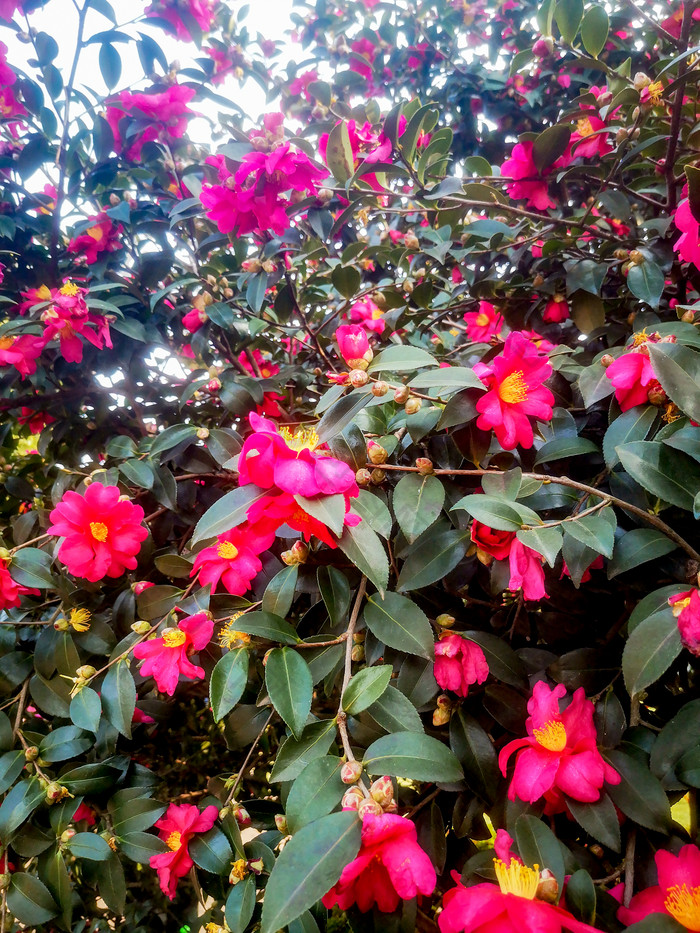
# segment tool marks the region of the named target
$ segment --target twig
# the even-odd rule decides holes
[[[241,783],[246,769],[252,757],[254,751],[263,735],[270,723],[275,713],[273,709],[252,744],[241,767],[230,792],[224,804],[228,805],[233,799],[240,783]]]
[[[440,794],[441,788],[437,788],[427,796],[410,810],[406,816],[409,820],[411,818],[425,806],[433,800]]]
[[[16,736],[20,727],[26,701],[29,684],[29,680],[26,680],[23,685],[19,697],[19,704],[15,719],[13,730],[13,736]]]
[[[625,873],[623,903],[625,907],[628,907],[633,896],[634,884],[634,864],[636,841],[636,827],[631,827],[628,833],[625,855],[624,866],[624,875]],[[640,719],[640,703],[639,694],[635,694],[631,699],[630,718],[630,728],[639,725]]]
[[[336,721],[347,760],[352,761],[356,760],[350,744],[347,728],[347,715],[343,707],[343,698],[351,677],[352,661],[353,637],[362,602],[366,592],[367,577],[363,575],[357,593],[346,632],[346,644],[343,680],[340,693],[339,706]]]

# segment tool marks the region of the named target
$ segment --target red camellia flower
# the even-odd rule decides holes
[[[143,146],[146,142],[160,140],[167,142],[173,138],[179,138],[184,135],[189,118],[197,114],[186,106],[192,99],[195,93],[194,89],[179,85],[172,85],[161,91],[152,89],[147,92],[135,93],[124,90],[112,99],[113,106],[108,106],[105,115],[114,135],[115,151],[124,153],[127,159],[138,160]],[[123,135],[122,122],[125,118],[133,121],[138,130],[134,135]]]
[[[383,319],[383,312],[369,297],[355,302],[350,308],[349,312],[350,316],[350,321],[354,324],[360,324],[368,330],[375,332],[377,334],[382,334],[386,327],[386,323]]]
[[[37,411],[28,407],[22,407],[20,416],[17,419],[19,425],[28,425],[32,434],[39,434],[48,425],[55,422],[55,418],[45,412]]]
[[[517,751],[515,768],[508,793],[509,800],[519,799],[532,803],[544,797],[549,806],[548,812],[561,812],[566,808],[563,794],[582,802],[594,802],[600,799],[600,792],[604,783],[619,784],[620,776],[603,759],[597,748],[597,733],[593,722],[594,704],[586,699],[583,687],[576,690],[570,703],[563,712],[559,712],[559,700],[566,695],[566,689],[561,683],[552,690],[543,680],[534,685],[532,696],[528,703],[529,716],[526,722],[528,737],[509,742],[500,752],[499,763],[502,774],[506,775],[509,757]]]
[[[68,251],[72,253],[84,254],[87,265],[97,262],[101,252],[113,252],[121,248],[121,242],[119,238],[123,230],[121,225],[116,226],[106,212],[102,212],[89,218],[90,226],[69,242]]]
[[[58,339],[61,353],[67,362],[80,363],[83,357],[83,338],[97,348],[112,347],[109,324],[106,318],[91,311],[84,300],[88,290],[83,289],[71,282],[67,282],[59,289],[53,289],[49,292],[51,304],[41,312],[41,320],[45,326],[42,338],[44,345]],[[32,293],[23,293],[24,298]]]
[[[191,663],[189,655],[204,648],[211,641],[214,625],[210,614],[203,611],[180,621],[176,627],[163,629],[160,637],[148,640],[136,645],[133,650],[133,656],[145,661],[139,670],[143,677],[152,675],[155,679],[158,690],[170,696],[174,695],[180,675],[192,680],[205,678],[205,673],[203,669]]]
[[[533,141],[525,141],[514,146],[510,159],[506,160],[501,167],[501,173],[503,177],[510,177],[516,180],[505,186],[510,196],[516,199],[526,199],[526,205],[541,211],[555,207],[555,203],[548,195],[548,180],[540,173],[535,164],[533,154]],[[565,154],[546,168],[549,174],[567,166],[571,160],[570,155]]]
[[[547,597],[544,584],[543,558],[539,553],[521,543],[518,539],[514,538],[511,544],[509,555],[510,578],[508,586],[509,590],[516,592],[522,590],[523,598],[534,601]]]
[[[148,537],[148,530],[142,524],[144,513],[141,507],[122,497],[118,487],[93,482],[82,495],[68,490],[50,514],[51,524],[46,532],[64,537],[57,556],[73,575],[95,582],[107,577],[118,577],[127,569],[134,570],[137,565],[136,557],[144,539]]]
[[[341,356],[352,369],[359,369],[366,370],[373,357],[365,329],[359,325],[341,325],[336,329],[335,336]]]
[[[42,337],[27,334],[19,336],[0,336],[0,366],[9,365],[14,366],[23,378],[36,372],[37,360],[44,349],[45,343]]]
[[[39,596],[41,591],[23,586],[15,582],[12,578],[8,569],[9,563],[6,559],[0,558],[0,611],[10,608],[17,608],[20,604],[20,597],[26,595],[32,595]]]
[[[518,444],[525,448],[531,448],[534,438],[531,417],[544,422],[552,420],[554,396],[543,384],[553,371],[547,358],[541,356],[531,342],[517,332],[512,332],[506,339],[502,353],[493,359],[489,365],[477,364],[474,369],[489,390],[477,400],[476,407],[480,414],[476,425],[483,430],[493,429],[500,444],[506,450],[514,449]]]
[[[414,822],[395,814],[384,813],[377,815],[368,812],[363,819],[360,851],[356,858],[344,868],[339,880],[321,900],[327,909],[337,905],[343,911],[355,904],[363,912],[368,912],[375,903],[379,911],[389,913],[396,909],[400,901],[414,898],[418,894],[431,895],[436,885],[436,873],[430,858],[418,844]]]
[[[504,560],[509,556],[512,543],[515,539],[517,533],[510,531],[501,531],[490,528],[475,519],[472,523],[471,530],[471,539],[477,546],[477,555],[479,551],[498,560]],[[481,558],[484,564],[486,561]]]
[[[179,805],[171,803],[166,812],[155,824],[161,840],[165,842],[169,851],[151,856],[148,864],[157,870],[161,890],[172,900],[175,895],[179,879],[185,876],[194,865],[188,851],[188,845],[195,833],[204,833],[212,828],[218,816],[217,806],[210,805],[200,812],[197,806],[187,804]]]
[[[450,690],[462,697],[467,697],[470,684],[485,682],[489,673],[489,668],[484,654],[479,645],[455,633],[443,633],[435,646],[434,676],[440,688]]]
[[[280,366],[264,358],[260,350],[253,350],[251,354],[254,363],[257,367],[257,373],[247,354],[242,351],[238,356],[238,361],[253,377],[258,375],[265,380],[279,374]],[[284,401],[285,396],[276,392],[263,392],[263,404],[256,406],[256,413],[264,417],[271,418],[279,417],[283,414],[278,403]]]
[[[696,589],[678,594],[669,598],[668,602],[672,606],[674,615],[677,619],[679,631],[683,645],[694,655],[700,656],[700,591]]]
[[[268,521],[254,525],[245,524],[219,535],[215,545],[202,549],[196,556],[190,577],[200,573],[199,582],[204,585],[211,584],[213,593],[220,581],[229,593],[242,596],[250,587],[251,582],[263,568],[258,556],[272,545],[275,537],[274,529]]]
[[[615,396],[623,412],[638,405],[648,403],[648,392],[656,381],[648,353],[640,352],[647,349],[643,345],[618,357],[606,370],[606,376],[611,382],[615,389]]]
[[[467,327],[467,334],[470,340],[476,342],[488,342],[492,339],[499,338],[504,322],[503,316],[497,310],[494,305],[487,301],[480,301],[478,312],[465,312],[464,317]]]
[[[250,522],[256,524],[261,522],[273,523],[276,530],[280,525],[285,525],[292,529],[300,532],[304,538],[308,541],[312,535],[318,538],[332,548],[337,547],[337,540],[323,523],[309,515],[291,494],[284,493],[274,496],[265,496],[255,502],[248,510],[247,516]],[[350,512],[350,497],[345,493],[345,508],[344,525],[354,526],[360,523],[360,517]]]
[[[618,919],[627,926],[638,922],[652,914],[670,915],[687,930],[696,933],[700,930],[700,851],[697,846],[688,844],[682,847],[677,855],[662,850],[656,852],[655,859],[658,875],[658,885],[645,889],[634,896],[628,907],[621,906],[617,913]]]
[[[570,314],[568,305],[564,296],[560,294],[556,294],[548,301],[543,314],[543,319],[545,323],[560,323],[569,318]]]

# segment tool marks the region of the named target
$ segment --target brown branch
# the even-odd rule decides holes
[[[275,714],[275,710],[273,709],[252,744],[241,767],[234,783],[225,803],[226,806],[232,801],[239,786],[243,778],[246,769],[252,758],[253,753],[264,733],[268,727],[272,719]]]
[[[367,577],[363,575],[356,596],[345,635],[346,643],[343,678],[336,721],[347,760],[352,761],[356,760],[350,744],[347,729],[347,715],[343,708],[343,698],[351,677],[352,661],[353,637],[362,602],[366,592]]]
[[[16,736],[19,730],[21,723],[25,705],[29,684],[29,680],[26,680],[23,685],[19,698],[19,704],[13,728],[13,736]]]

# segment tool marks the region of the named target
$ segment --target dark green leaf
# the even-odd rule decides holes
[[[113,853],[105,839],[100,834],[89,832],[81,832],[72,837],[68,845],[71,852],[74,856],[94,861],[103,861],[108,860]]]
[[[357,568],[362,573],[383,593],[388,583],[389,569],[388,559],[384,547],[375,532],[364,521],[355,527],[346,526],[338,544],[340,548]]]
[[[392,648],[429,659],[434,658],[434,641],[432,629],[426,615],[408,598],[392,592],[387,592],[382,600],[378,594],[370,595],[364,611],[364,616],[367,626],[377,639]]]
[[[659,265],[652,261],[647,260],[640,264],[634,264],[630,266],[627,277],[627,284],[633,295],[653,308],[657,308],[665,286],[664,274]]]
[[[657,415],[656,409],[652,406],[637,406],[625,412],[614,420],[606,432],[603,443],[603,449],[606,465],[611,470],[620,461],[615,448],[631,442],[645,439]]]
[[[133,716],[136,704],[136,690],[133,678],[126,659],[118,662],[110,668],[102,683],[101,694],[103,708],[108,721],[123,735],[130,739]]]
[[[700,353],[679,343],[668,343],[660,344],[648,343],[650,358],[655,375],[670,398],[692,420],[700,422]]]
[[[294,628],[283,619],[269,612],[255,611],[245,613],[236,620],[235,626],[236,630],[263,638],[269,641],[290,645],[297,644],[300,640]]]
[[[35,777],[18,783],[11,789],[0,807],[0,836],[6,844],[14,833],[44,799],[45,793]]]
[[[641,692],[660,678],[681,652],[682,646],[677,621],[672,613],[663,610],[648,617],[638,625],[630,635],[623,651],[622,668],[627,689],[631,696]]]
[[[197,866],[213,874],[222,875],[228,875],[234,855],[227,837],[218,827],[214,826],[208,832],[195,834],[189,844],[189,853]]]
[[[650,760],[651,770],[667,790],[682,790],[683,786],[674,775],[677,763],[688,750],[697,748],[700,744],[700,700],[695,700],[685,704],[673,718],[662,728],[652,749]]]
[[[306,725],[300,740],[290,737],[285,740],[280,747],[270,778],[272,782],[295,780],[303,770],[309,762],[319,757],[326,755],[336,735],[335,720],[331,719]]]
[[[293,783],[286,801],[285,811],[290,832],[295,833],[303,826],[329,813],[339,804],[346,787],[340,777],[343,761],[336,757],[328,756],[314,759],[306,766]]]
[[[614,804],[608,795],[604,793],[596,803],[584,803],[567,797],[567,804],[573,817],[588,834],[602,844],[612,849],[616,852],[620,852],[621,846],[619,820]]]
[[[294,497],[303,510],[326,526],[331,529],[336,536],[340,537],[343,533],[345,510],[345,497],[341,494],[320,496],[313,498],[306,498],[298,495]]]
[[[293,733],[295,738],[299,739],[306,723],[310,711],[313,691],[313,681],[308,666],[300,654],[290,648],[274,648],[268,655],[265,670],[265,685],[273,705]]]
[[[519,503],[481,494],[467,495],[458,501],[452,508],[457,509],[463,509],[474,518],[493,529],[507,531],[519,531],[523,525],[537,526],[543,524],[536,512]]]
[[[571,136],[571,131],[569,127],[563,124],[556,124],[549,127],[539,134],[534,142],[532,152],[533,160],[538,172],[541,173],[564,153],[568,147]]]
[[[469,543],[469,535],[465,532],[450,529],[436,532],[435,529],[429,529],[414,544],[407,556],[400,573],[397,588],[404,591],[416,590],[442,579],[448,574],[462,561]]]
[[[566,886],[566,899],[567,909],[578,919],[585,923],[594,924],[596,916],[596,894],[594,885],[591,877],[587,871],[579,868],[569,879]]]
[[[351,678],[344,692],[342,706],[346,713],[351,716],[355,716],[376,701],[387,689],[392,673],[392,665],[379,665],[362,669]]]
[[[253,503],[270,492],[261,489],[251,484],[238,487],[226,494],[207,510],[197,524],[192,540],[192,545],[204,539],[214,537],[239,525],[246,521],[248,510]]]
[[[451,718],[449,730],[450,746],[463,767],[466,781],[470,789],[489,802],[493,802],[500,782],[500,773],[496,754],[493,743],[485,731],[477,721],[460,708]]]
[[[406,345],[394,345],[384,350],[375,357],[368,369],[369,374],[381,371],[400,372],[417,370],[426,366],[437,366],[438,362],[430,353],[417,347]]]
[[[32,927],[44,923],[52,918],[59,912],[59,908],[48,889],[38,878],[25,872],[16,872],[11,875],[10,885],[7,895],[7,904],[11,915],[22,923]]]
[[[317,571],[317,580],[321,594],[332,624],[336,625],[346,617],[350,602],[350,588],[346,577],[340,570],[331,566],[320,566]]]
[[[253,915],[256,899],[256,885],[254,875],[249,875],[233,887],[227,897],[224,911],[227,926],[231,933],[244,933]]]
[[[262,601],[262,610],[284,618],[290,610],[293,600],[298,574],[298,565],[285,567],[271,580],[266,589]]]
[[[677,545],[662,532],[655,529],[646,529],[632,529],[616,541],[613,557],[608,566],[608,578],[611,579],[617,575],[648,561],[661,557],[676,549]]]
[[[55,584],[50,568],[52,563],[50,555],[43,551],[32,547],[28,547],[14,553],[10,565],[10,572],[13,579],[21,585],[40,589],[53,588]]]
[[[700,487],[700,464],[679,451],[670,449],[662,443],[651,441],[637,441],[617,447],[617,453],[623,466],[635,481],[654,495],[692,513],[695,494]]]
[[[209,692],[214,720],[218,722],[229,713],[240,699],[247,683],[249,663],[248,649],[240,648],[228,652],[217,662],[211,675]]]
[[[658,779],[652,775],[647,766],[621,751],[611,751],[605,755],[609,762],[621,776],[621,783],[617,785],[607,785],[609,794],[613,802],[624,814],[637,823],[651,830],[663,833],[668,832],[671,817],[668,799]]]
[[[576,36],[583,17],[584,9],[583,0],[559,0],[555,7],[554,18],[563,40],[571,46]]]
[[[369,774],[385,774],[420,781],[426,781],[438,783],[455,783],[463,778],[462,768],[454,754],[444,743],[432,737],[414,732],[397,732],[383,737],[373,742],[366,751],[363,763]]]
[[[390,684],[381,696],[366,709],[369,714],[386,732],[407,731],[423,733],[423,725],[414,705],[401,691]]]
[[[519,853],[525,864],[531,867],[537,863],[541,871],[546,868],[556,877],[560,892],[563,886],[565,871],[564,861],[561,846],[557,838],[549,827],[536,816],[524,814],[517,818],[515,825],[515,836]]]
[[[609,29],[609,19],[606,10],[601,5],[593,5],[586,13],[581,24],[581,37],[585,50],[596,59],[607,41]]]
[[[410,474],[403,477],[395,488],[393,496],[393,508],[398,522],[408,541],[412,542],[432,524],[441,513],[445,498],[445,490],[443,484],[437,477],[429,475]]]
[[[527,688],[527,683],[526,669],[519,657],[507,643],[497,636],[487,632],[475,631],[466,631],[459,634],[481,646],[488,664],[490,673],[498,680],[518,688]]]

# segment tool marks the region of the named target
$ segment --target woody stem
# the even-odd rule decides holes
[[[343,708],[343,701],[345,692],[351,678],[353,638],[362,602],[366,592],[367,578],[363,575],[358,589],[346,632],[344,672],[340,695],[338,712],[336,718],[337,725],[347,760],[352,761],[356,760],[350,744],[347,728],[347,715]]]

